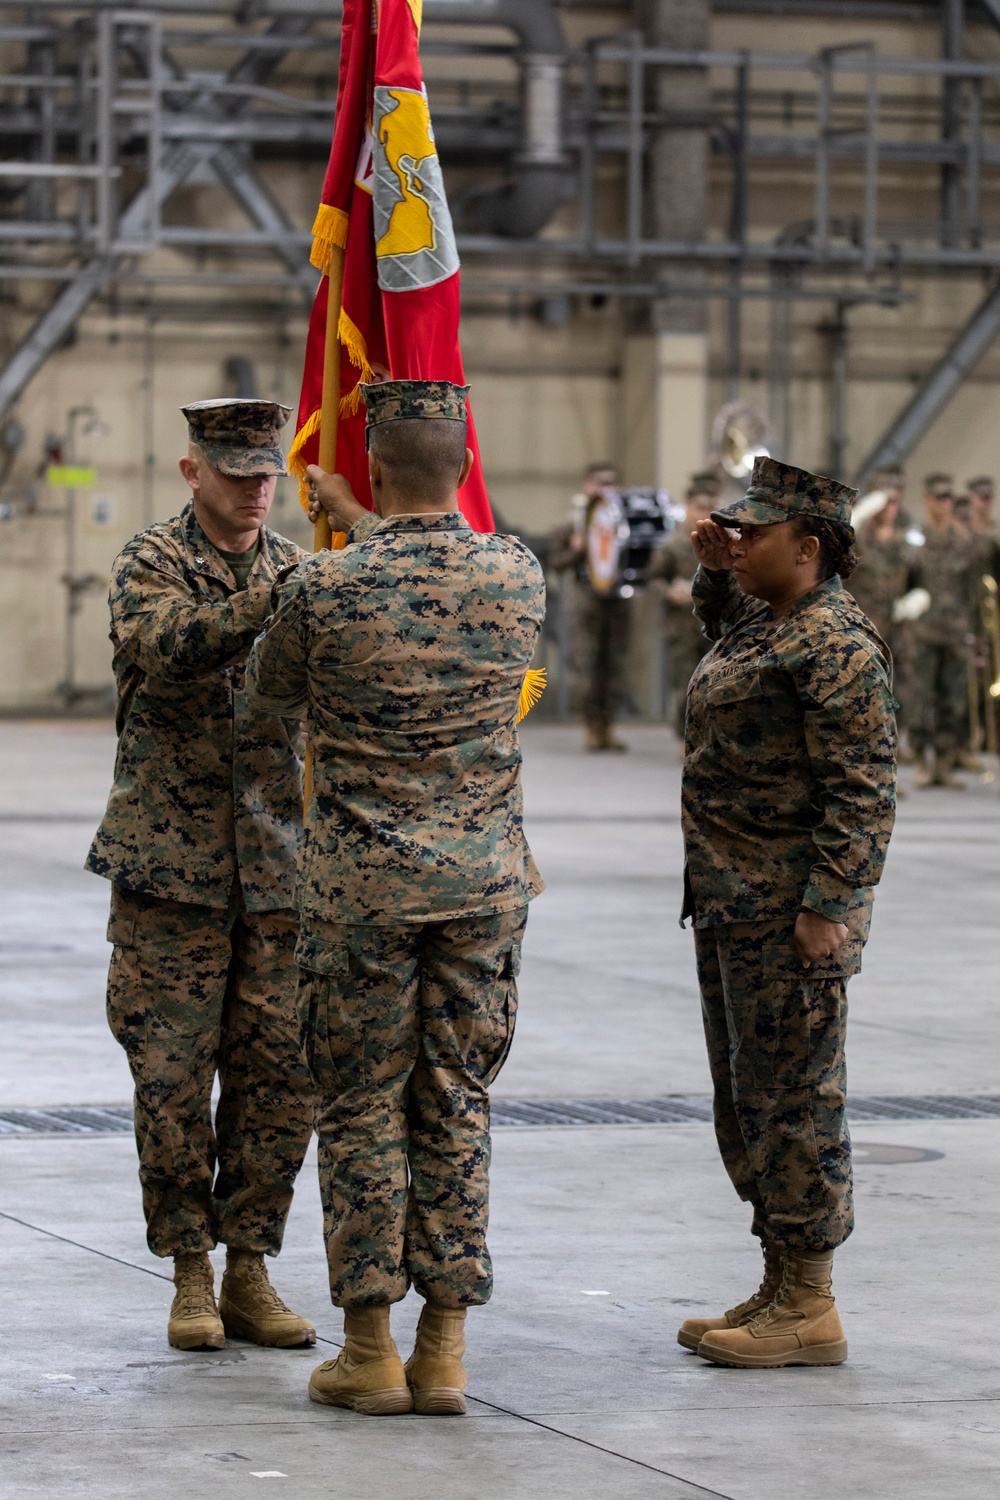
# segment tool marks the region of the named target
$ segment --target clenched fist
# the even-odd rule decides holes
[[[369,513],[356,498],[347,480],[339,474],[328,474],[317,465],[310,465],[306,471],[306,481],[308,489],[308,518],[315,524],[325,510],[332,531],[349,531],[356,521]]]

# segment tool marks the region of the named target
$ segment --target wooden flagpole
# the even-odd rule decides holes
[[[333,245],[330,250],[321,405],[321,420],[318,462],[323,471],[331,474],[335,471],[339,420],[341,347],[339,336],[339,327],[342,299],[345,253],[343,248]],[[346,543],[346,532],[332,532],[327,514],[322,510],[314,525],[314,551],[342,549]],[[303,786],[304,814],[307,814],[312,795],[313,771],[311,743],[307,740],[304,763]]]
[[[339,326],[342,303],[345,249],[333,244],[330,248],[330,260],[328,278],[328,296],[322,386],[320,440],[318,460],[320,468],[331,474],[335,471],[339,420],[341,347],[339,336]],[[332,533],[325,511],[314,525],[314,550],[339,549],[346,544],[346,532]]]

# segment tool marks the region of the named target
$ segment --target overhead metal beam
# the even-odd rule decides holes
[[[0,415],[7,411],[48,358],[68,336],[91,300],[119,264],[119,256],[101,255],[88,261],[37,322],[0,372]],[[212,156],[214,147],[184,146],[167,152],[161,167],[158,185],[158,196],[161,204],[203,160]],[[133,199],[121,217],[121,228],[125,234],[139,233],[147,220],[149,202],[147,190],[143,189]]]
[[[268,231],[277,236],[273,247],[277,256],[293,274],[302,291],[312,299],[319,278],[309,259],[309,248],[302,245],[298,230],[241,153],[232,147],[224,147],[215,153],[212,163],[214,171],[260,229]]]
[[[0,416],[8,410],[49,357],[69,335],[87,306],[121,261],[116,255],[99,255],[90,259],[40,318],[0,372]],[[165,155],[153,183],[157,210],[198,166],[223,154],[223,170],[228,170],[228,182],[254,220],[273,237],[274,249],[298,277],[306,275],[308,252],[284,244],[283,237],[290,225],[248,168],[240,164],[238,152],[214,142],[185,144],[170,149]],[[246,54],[228,74],[230,82],[264,82],[281,63],[279,54]],[[136,194],[120,218],[121,238],[138,235],[150,220],[151,188],[147,185]],[[275,22],[273,32],[299,34],[309,23],[295,19]],[[225,112],[237,114],[246,106],[238,103]]]
[[[900,463],[910,454],[1000,332],[1000,284],[986,298],[954,341],[948,351],[866,457],[857,472],[860,479],[884,466]]]

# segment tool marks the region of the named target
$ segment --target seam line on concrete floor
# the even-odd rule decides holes
[[[701,1485],[697,1482],[608,1448],[540,1420],[473,1396],[477,1403],[508,1415],[601,1453],[620,1459],[632,1465],[671,1479],[702,1494],[711,1496],[718,1500],[734,1500],[732,1497]]]
[[[495,1128],[560,1128],[586,1126],[672,1125],[713,1122],[713,1103],[709,1095],[666,1095],[644,1099],[524,1099],[507,1095],[492,1100],[492,1123]],[[44,1107],[0,1108],[0,1139],[22,1139],[32,1137],[89,1137],[132,1134],[132,1105],[113,1105],[64,1105]],[[853,1124],[986,1120],[1000,1120],[1000,1095],[980,1094],[940,1095],[856,1096],[847,1100],[847,1116]]]
[[[535,1418],[470,1395],[470,1399],[477,1404],[548,1432],[569,1441],[620,1460],[628,1464],[671,1479],[701,1494],[711,1496],[715,1500],[734,1500],[731,1496],[707,1488],[693,1481],[598,1444]],[[152,1276],[172,1285],[172,1278],[56,1233],[0,1210],[0,1218],[16,1224],[82,1251]],[[344,1347],[332,1340],[317,1335],[317,1341],[338,1348]],[[294,1423],[264,1424],[267,1425],[299,1425]]]

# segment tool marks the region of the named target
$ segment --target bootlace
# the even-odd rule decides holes
[[[791,1275],[790,1262],[786,1259],[783,1264],[781,1277],[773,1299],[750,1320],[750,1328],[763,1327],[775,1319],[779,1312],[783,1311],[788,1305],[791,1286]]]
[[[255,1295],[268,1310],[283,1313],[290,1313],[290,1309],[284,1303],[270,1282],[262,1256],[244,1260],[241,1269],[243,1274],[252,1285]]]
[[[193,1317],[216,1314],[216,1308],[213,1285],[207,1270],[201,1267],[189,1267],[180,1272],[176,1284],[177,1314],[182,1317]]]
[[[762,1298],[768,1305],[772,1302],[783,1281],[782,1259],[780,1250],[769,1245],[764,1250],[764,1273],[758,1290],[749,1298],[732,1309],[727,1316],[734,1319],[740,1318],[753,1303]]]

